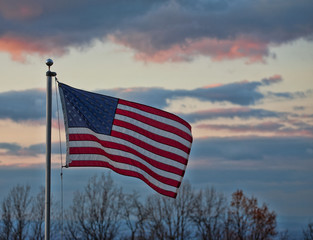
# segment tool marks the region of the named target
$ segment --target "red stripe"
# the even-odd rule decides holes
[[[115,155],[110,154],[99,148],[93,147],[71,147],[69,150],[71,155],[72,154],[95,154],[104,156],[116,162],[127,164],[133,166],[135,166],[141,169],[154,178],[160,182],[161,182],[168,185],[176,187],[179,186],[179,182],[176,180],[171,179],[160,175],[141,163],[135,160],[126,157]]]
[[[128,129],[136,132],[147,137],[148,138],[158,142],[161,143],[174,147],[183,151],[189,154],[190,150],[191,149],[182,144],[181,143],[169,138],[164,137],[159,135],[143,129],[139,127],[128,122],[123,121],[116,119],[114,121],[114,125]]]
[[[131,153],[142,159],[153,166],[162,170],[173,173],[178,175],[183,176],[185,171],[182,170],[170,165],[162,163],[150,158],[139,152],[127,146],[114,142],[106,141],[98,139],[96,136],[89,134],[69,134],[69,141],[93,141],[97,142],[104,147],[120,150],[122,151]]]
[[[148,106],[141,104],[119,99],[118,103],[124,105],[130,106],[131,107],[136,108],[143,111],[157,115],[173,120],[182,124],[188,128],[190,130],[191,130],[191,126],[185,121],[179,117],[171,113],[158,109]]]
[[[119,169],[114,167],[108,163],[107,162],[97,161],[91,161],[85,160],[87,161],[71,161],[73,162],[69,163],[69,167],[104,167],[109,168],[116,172],[117,173],[127,176],[129,176],[141,179],[143,181],[156,191],[161,194],[167,196],[171,197],[176,198],[177,195],[178,194],[173,192],[165,190],[156,186],[147,180],[142,174],[128,170]]]
[[[174,153],[167,151],[161,149],[153,146],[132,136],[129,135],[121,132],[119,132],[112,130],[111,132],[111,136],[119,138],[125,140],[134,144],[148,151],[158,155],[181,163],[186,165],[187,163],[187,159]]]
[[[135,119],[146,124],[165,131],[170,132],[179,136],[185,139],[190,142],[192,142],[192,138],[191,135],[171,125],[166,124],[150,118],[144,116],[137,113],[131,112],[126,110],[118,109],[117,107],[116,112],[116,114],[118,114]]]

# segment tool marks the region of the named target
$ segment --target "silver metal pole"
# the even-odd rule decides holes
[[[56,74],[56,73],[50,71],[50,67],[53,65],[53,61],[51,59],[47,59],[46,61],[46,65],[47,65],[49,69],[46,73],[47,78],[47,82],[46,105],[46,165],[45,188],[45,240],[50,240],[50,206],[51,196],[50,198],[51,192],[51,121],[52,113],[51,115],[52,109],[52,77],[57,75]]]

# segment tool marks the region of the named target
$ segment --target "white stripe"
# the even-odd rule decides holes
[[[63,113],[65,129],[66,133],[66,165],[68,165],[69,153],[69,149],[68,142],[69,144],[68,129],[68,118],[66,109],[66,105],[64,97],[64,95],[62,87],[58,85],[60,87],[58,87],[60,95],[60,99],[61,99]]]
[[[151,170],[161,176],[172,179],[177,181],[181,181],[181,176],[174,173],[171,173],[160,169],[155,167],[143,160],[137,156],[131,153],[120,150],[119,150],[103,147],[100,143],[92,141],[70,141],[69,146],[72,147],[93,147],[101,149],[109,154],[120,156],[132,159],[144,165]]]
[[[178,188],[160,182],[139,168],[136,167],[128,164],[120,163],[113,161],[106,157],[101,155],[93,154],[71,154],[70,156],[70,160],[75,161],[84,160],[89,161],[95,161],[93,160],[106,162],[118,169],[133,171],[133,172],[142,174],[147,180],[156,186],[162,189],[176,193],[177,189]]]
[[[122,139],[107,135],[95,133],[95,132],[87,128],[69,128],[68,131],[69,134],[89,134],[93,135],[99,139],[100,140],[112,142],[120,144],[131,148],[139,152],[149,158],[159,162],[162,163],[175,167],[179,169],[184,170],[186,169],[186,165],[170,159],[160,156],[138,146],[130,142],[126,141]]]
[[[175,154],[180,156],[184,158],[188,158],[188,154],[185,152],[175,147],[170,146],[153,140],[143,135],[131,130],[127,129],[126,128],[113,125],[112,130],[126,134],[144,142],[154,147],[156,147],[162,150],[164,150]]]
[[[115,120],[116,119],[130,123],[143,129],[167,138],[172,139],[180,143],[189,148],[190,148],[191,144],[190,142],[183,138],[173,133],[160,129],[144,123],[135,119],[131,118],[132,117],[127,117],[123,115],[116,114],[115,116]]]
[[[118,104],[117,107],[119,109],[125,110],[137,113],[141,115],[158,121],[175,127],[189,134],[190,134],[190,129],[188,128],[184,125],[174,120],[164,117],[151,113],[141,110],[140,110],[136,108],[121,104]]]

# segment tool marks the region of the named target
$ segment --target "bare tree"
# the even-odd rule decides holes
[[[10,238],[12,234],[13,224],[12,215],[11,202],[7,199],[5,199],[2,203],[2,219],[0,227],[0,240],[3,240],[10,239]]]
[[[148,224],[149,237],[146,239],[166,239],[166,229],[164,225],[163,212],[162,198],[157,195],[153,195],[155,196],[150,196],[148,197],[146,202],[145,207],[149,213],[148,218],[147,224]]]
[[[217,193],[214,188],[207,188],[203,191],[201,190],[196,196],[194,201],[192,205],[191,220],[195,225],[198,231],[198,235],[201,239],[206,240],[218,240],[223,238],[224,225],[226,214],[227,203],[224,195]]]
[[[305,230],[303,230],[303,234],[304,240],[313,240],[313,224],[311,221],[311,224],[310,222]]]
[[[110,176],[103,174],[99,177],[95,176],[90,179],[84,190],[76,192],[72,205],[67,212],[65,221],[66,225],[65,234],[67,239],[106,240],[120,239],[143,240],[184,240],[189,239],[228,240],[263,240],[272,239],[276,234],[276,213],[269,210],[266,204],[259,206],[256,197],[246,197],[240,189],[233,193],[231,203],[227,205],[225,197],[217,193],[212,187],[195,193],[188,181],[184,182],[180,188],[176,199],[155,195],[148,197],[143,205],[137,193],[125,195],[120,188],[115,187]],[[42,187],[36,197],[30,197],[30,187],[17,185],[13,188],[2,202],[1,207],[0,240],[21,240],[25,239],[34,240],[40,240],[44,238],[43,228],[44,224],[44,188]],[[52,223],[52,238],[57,240],[60,228],[60,222],[57,216],[57,207],[52,214],[56,221]],[[313,240],[313,222],[303,232],[304,240]],[[279,234],[279,239],[288,239],[288,231]],[[131,231],[127,233],[120,233],[119,230],[127,228]],[[120,227],[125,223],[125,228]]]
[[[21,240],[26,239],[28,232],[28,226],[30,223],[30,218],[31,212],[30,205],[31,201],[30,190],[30,186],[24,186],[18,185],[13,187],[6,198],[2,201],[2,219],[1,234],[0,238],[8,240],[11,239]]]
[[[149,234],[149,239],[168,239],[179,240],[190,239],[192,232],[190,224],[190,216],[192,205],[194,198],[194,193],[189,183],[185,182],[180,188],[176,199],[171,199],[166,197],[162,197],[158,195],[152,196],[148,198],[146,204],[146,208],[149,214],[148,218]]]
[[[232,200],[230,204],[230,208],[228,214],[228,220],[225,226],[225,231],[228,239],[238,239],[243,240],[247,239],[252,240],[263,240],[272,239],[276,234],[276,216],[275,212],[270,212],[266,204],[263,204],[262,207],[258,207],[258,203],[255,197],[248,198],[243,194],[242,190],[238,190],[232,194]]]
[[[31,227],[31,232],[29,235],[29,239],[34,240],[40,240],[44,239],[44,233],[45,203],[45,189],[42,185],[40,188],[39,192],[32,202],[32,209],[31,213],[32,217]]]
[[[130,236],[126,236],[125,239],[129,239],[133,240],[138,239],[146,239],[146,225],[148,214],[148,213],[144,205],[140,202],[138,193],[134,192],[135,193],[131,194],[125,196],[125,200],[122,208],[123,210],[123,217],[125,220],[126,225],[130,231]]]
[[[123,201],[123,196],[122,191],[114,186],[112,178],[103,174],[99,177],[95,176],[91,178],[85,188],[84,192],[77,192],[74,197],[73,204],[67,214],[67,229],[68,233],[67,238],[70,239],[110,240],[116,238],[121,222],[121,212],[118,210],[121,208]]]

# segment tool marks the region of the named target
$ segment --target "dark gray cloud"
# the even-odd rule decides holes
[[[13,0],[5,0],[0,2],[0,41],[11,40],[10,45],[0,47],[0,51],[9,51],[15,59],[20,59],[23,53],[43,53],[51,51],[55,54],[61,54],[67,51],[68,47],[82,47],[87,46],[97,39],[103,41],[109,39],[134,49],[137,54],[137,59],[148,61],[174,61],[189,60],[198,55],[206,55],[218,60],[246,57],[253,62],[270,55],[268,47],[271,43],[280,44],[302,38],[312,40],[313,24],[313,4],[311,0],[279,0],[275,1],[225,0],[219,1],[213,0],[203,1],[199,0],[149,1],[142,0],[126,1],[119,0],[91,1],[73,0],[65,1],[57,0],[53,1],[27,0],[23,1]],[[165,57],[160,58],[159,51],[169,51],[170,53]],[[240,46],[234,53],[234,46]]]
[[[13,143],[7,143],[1,142],[0,145],[0,149],[7,151],[5,153],[5,154],[12,155],[16,155],[16,153],[20,151],[22,148],[19,144]],[[0,154],[1,156],[1,152]]]
[[[31,145],[27,147],[24,147],[16,143],[12,143],[0,142],[0,150],[4,150],[0,155],[17,156],[36,156],[39,154],[45,154],[46,152],[46,144],[44,143]],[[58,143],[52,143],[51,146],[51,153],[54,154],[60,154],[60,144]],[[66,153],[65,142],[61,144],[62,149],[62,153]]]
[[[267,97],[272,98],[282,98],[289,99],[300,98],[304,98],[308,96],[312,96],[313,94],[312,90],[311,89],[306,91],[288,92],[270,92],[270,91],[266,93]]]
[[[240,108],[230,108],[216,109],[212,109],[190,113],[186,114],[180,113],[180,116],[186,120],[191,123],[194,123],[203,120],[205,120],[223,118],[228,118],[232,119],[236,117],[238,118],[245,119],[255,118],[259,119],[270,118],[278,118],[286,115],[286,113],[283,113],[272,111],[261,109],[256,109],[244,107],[244,108],[238,107]]]
[[[285,160],[290,159],[293,161],[313,159],[313,139],[305,137],[242,137],[244,138],[236,137],[224,138],[213,138],[195,139],[192,147],[191,158],[198,159],[223,159],[236,161],[245,160],[261,161],[265,159]]]
[[[313,125],[308,124],[303,122],[289,121],[292,127],[284,124],[288,121],[283,121],[279,122],[266,122],[255,124],[234,124],[230,125],[228,124],[202,124],[195,126],[201,129],[222,130],[227,131],[230,133],[264,133],[268,133],[276,135],[300,136],[313,136]]]
[[[225,130],[233,132],[270,132],[274,133],[275,132],[282,131],[282,129],[285,125],[280,123],[270,122],[263,122],[265,123],[253,124],[234,124],[230,125],[224,124],[202,124],[197,126],[198,128],[202,128],[220,130]]]
[[[16,122],[31,121],[40,121],[44,122],[46,115],[46,91],[37,89],[29,89],[31,90],[14,91],[4,92],[0,93],[0,103],[1,101],[0,110],[0,119],[10,119]],[[53,90],[52,97],[52,117],[55,118],[57,117],[57,105],[55,93]],[[62,111],[61,107],[60,100],[58,100],[60,111]]]
[[[242,161],[246,160],[261,161],[268,159],[275,159],[278,161],[284,159],[287,161],[313,160],[313,137],[265,137],[249,136],[247,137],[211,137],[198,139],[194,139],[190,159],[196,162],[201,159],[206,159],[210,162],[210,159],[218,159],[232,161]],[[23,147],[14,143],[0,143],[0,148],[8,151],[2,155],[29,155],[34,156],[45,153],[45,144],[35,144],[28,147]],[[60,154],[59,143],[52,143],[52,154]],[[62,142],[62,152],[65,153],[65,144]]]
[[[278,161],[284,159],[293,159],[292,161],[299,159],[306,160],[313,159],[313,137],[301,137],[303,136],[292,137],[288,136],[284,137],[268,137],[248,136],[246,137],[218,137],[196,138],[193,143],[190,160],[197,161],[201,159],[221,159],[231,161],[241,161],[245,160],[260,161],[268,159],[275,159]],[[2,155],[29,156],[35,156],[39,154],[45,154],[45,143],[31,145],[27,147],[23,147],[15,143],[8,143],[2,142],[0,145],[0,149],[7,151],[2,153]],[[60,154],[59,143],[52,143],[52,154]],[[65,154],[65,143],[62,143],[62,153]]]
[[[155,33],[160,32],[161,36],[154,35],[155,42],[159,42],[164,46],[182,41],[188,38],[193,38],[210,37],[220,39],[233,39],[241,35],[246,35],[269,42],[281,42],[296,38],[301,34],[305,36],[312,34],[312,17],[310,13],[313,6],[311,1],[301,0],[296,2],[289,0],[279,0],[274,2],[264,1],[259,1],[239,0],[231,1],[227,0],[221,1],[195,1],[184,0],[180,1],[172,1],[162,5],[153,11],[149,12],[140,19],[146,21],[134,21],[139,32],[143,32],[148,29]],[[302,24],[301,29],[298,24]],[[169,33],[174,31],[174,35]]]
[[[259,81],[244,81],[210,87],[206,87],[189,90],[171,90],[160,88],[130,88],[126,89],[122,88],[117,89],[99,90],[99,93],[108,95],[153,106],[161,109],[167,107],[170,101],[179,99],[192,98],[207,102],[225,102],[235,104],[241,106],[248,106],[255,105],[268,97],[278,96],[281,98],[289,98],[305,97],[311,94],[303,93],[291,93],[285,94],[276,93],[264,94],[260,92],[260,87],[264,87],[281,81],[281,76],[273,76],[275,77],[266,78]],[[10,119],[17,122],[43,120],[45,117],[45,110],[46,106],[45,91],[33,89],[22,91],[15,91],[0,93],[0,102],[6,103],[0,105],[0,119]],[[282,116],[285,114],[261,109],[251,109],[247,107],[233,107],[235,108],[206,110],[200,112],[196,112],[188,114],[181,114],[186,120],[193,122],[204,119],[221,118],[232,118],[236,117],[243,118],[249,118],[253,117],[257,118],[274,117]],[[57,105],[55,95],[53,92],[53,117],[57,118]],[[59,108],[61,108],[60,101]]]
[[[306,109],[306,107],[302,106],[295,106],[293,109],[296,111],[301,111]]]
[[[161,62],[167,60],[171,61],[190,60],[193,56],[200,55],[205,55],[210,56],[217,60],[228,58],[229,59],[243,57],[248,57],[252,61],[259,61],[270,54],[268,47],[269,42],[279,44],[285,42],[291,41],[300,37],[311,38],[313,29],[311,12],[313,8],[312,2],[306,0],[302,0],[296,3],[292,0],[286,1],[280,0],[273,3],[269,1],[254,1],[244,0],[228,1],[224,1],[174,1],[164,4],[159,8],[149,12],[143,16],[128,23],[128,30],[115,34],[116,38],[125,45],[135,49],[141,53],[137,57],[143,60],[159,61]],[[167,56],[162,59],[158,54],[159,50],[170,51]],[[231,52],[237,47],[239,51]],[[215,42],[216,38],[220,42]]]
[[[244,106],[253,105],[259,101],[266,97],[258,89],[263,86],[268,86],[282,81],[281,76],[277,75],[276,76],[265,78],[260,81],[253,81],[251,82],[247,81],[237,82],[211,87],[206,87],[189,90],[168,90],[161,88],[137,88],[125,89],[121,88],[117,89],[98,91],[101,93],[131,100],[141,102],[158,107],[163,108],[168,105],[168,100],[190,97],[201,101],[218,102],[226,102]],[[290,98],[291,93],[286,97]]]
[[[0,150],[2,150],[0,154],[0,156],[3,155],[15,156],[26,155],[36,155],[36,154],[29,152],[27,148],[24,148],[20,145],[16,143],[11,143],[1,142],[0,145]]]
[[[33,89],[31,90],[19,91],[15,91],[0,93],[0,103],[1,101],[0,110],[0,119],[10,118],[16,121],[45,118],[45,108],[46,102],[45,97],[46,99],[45,91]]]

